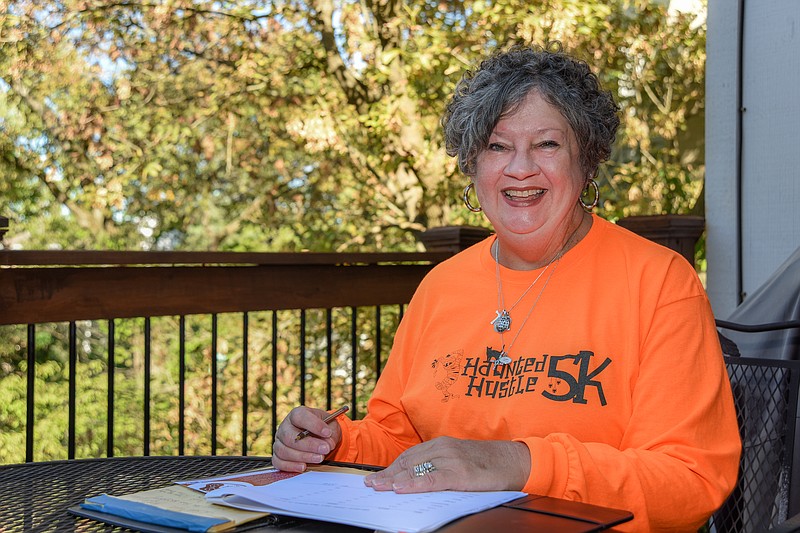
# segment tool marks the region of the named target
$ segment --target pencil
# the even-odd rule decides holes
[[[345,406],[327,415],[322,421],[326,424],[345,413],[349,410],[349,406]],[[312,433],[308,430],[304,430],[299,432],[295,438],[295,442],[301,440]]]

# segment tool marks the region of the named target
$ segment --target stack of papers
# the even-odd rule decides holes
[[[527,495],[517,491],[485,492],[467,492],[449,491],[414,494],[397,494],[393,492],[379,492],[363,484],[365,472],[347,468],[322,467],[302,474],[291,474],[270,469],[213,478],[176,482],[175,486],[116,497],[105,495],[89,498],[80,507],[92,517],[103,520],[102,515],[106,514],[140,522],[200,532],[226,531],[244,523],[272,514],[326,521],[390,532],[422,533],[435,530],[458,518],[494,507]]]
[[[224,487],[206,495],[208,501],[245,510],[272,513],[339,523],[390,532],[420,533],[434,530],[460,517],[482,511],[525,496],[525,493],[512,491],[484,492],[469,492],[447,491],[412,494],[398,494],[390,491],[380,492],[364,485],[363,476],[343,473],[323,472],[308,472],[273,484],[257,487]]]

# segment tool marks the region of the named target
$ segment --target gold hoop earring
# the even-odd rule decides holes
[[[482,208],[473,206],[470,202],[469,195],[471,190],[474,189],[474,183],[470,182],[464,189],[462,198],[464,203],[468,209],[472,212],[482,212]]]
[[[599,188],[596,181],[592,178],[590,178],[587,183],[579,198],[579,202],[581,206],[587,213],[591,213],[598,204],[600,195]],[[594,197],[592,203],[586,203],[583,198],[591,186],[594,190]]]

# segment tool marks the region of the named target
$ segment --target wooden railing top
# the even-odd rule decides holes
[[[10,267],[33,266],[45,267],[66,266],[117,266],[150,265],[154,266],[181,265],[185,266],[244,265],[363,265],[430,262],[434,263],[442,261],[453,255],[448,252],[385,252],[363,253],[301,252],[224,252],[202,251],[101,251],[79,250],[0,250],[0,266]]]
[[[155,316],[396,304],[408,302],[425,274],[437,263],[452,256],[452,252],[392,253],[306,253],[77,251],[7,251],[0,251],[0,325]]]

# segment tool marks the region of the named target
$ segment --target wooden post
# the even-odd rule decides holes
[[[9,227],[9,218],[0,216],[0,241],[1,243],[4,236],[7,232]]]
[[[704,231],[705,223],[704,217],[688,215],[673,215],[632,216],[620,219],[617,224],[641,236],[663,245],[680,253],[694,266],[695,248],[697,242]]]
[[[421,233],[419,239],[423,244],[428,252],[447,252],[455,254],[481,241],[493,233],[492,231],[486,228],[471,226],[444,226],[440,227],[431,228]]]

